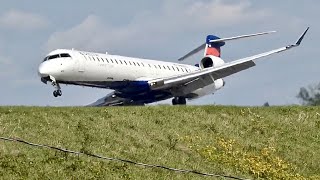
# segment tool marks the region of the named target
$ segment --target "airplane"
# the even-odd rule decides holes
[[[62,95],[61,84],[108,89],[113,91],[91,105],[94,106],[118,106],[143,105],[172,98],[172,105],[186,105],[186,101],[212,94],[226,85],[223,78],[252,67],[256,65],[254,60],[291,49],[299,46],[308,30],[309,26],[303,33],[295,44],[289,45],[259,54],[229,62],[225,62],[221,57],[221,48],[226,42],[246,38],[274,33],[275,31],[266,32],[244,35],[226,38],[220,38],[214,35],[207,35],[206,42],[177,60],[182,61],[204,49],[204,56],[199,62],[199,64],[193,65],[155,60],[145,59],[115,55],[74,50],[75,49],[58,49],[51,52],[44,58],[43,62],[39,65],[38,72],[42,82],[46,84],[50,82],[55,89],[53,92],[54,97],[58,97]]]

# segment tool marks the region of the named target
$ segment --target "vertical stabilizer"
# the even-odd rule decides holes
[[[221,47],[225,45],[225,42],[211,42],[209,41],[220,39],[220,38],[214,35],[208,35],[206,39],[206,44],[204,56],[212,55],[213,56],[220,57],[221,55]]]

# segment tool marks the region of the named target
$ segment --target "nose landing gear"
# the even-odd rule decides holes
[[[60,90],[56,90],[54,91],[53,92],[53,96],[55,97],[62,96],[62,91]]]
[[[62,93],[60,85],[56,82],[56,79],[52,76],[50,74],[50,80],[52,81],[52,85],[55,89],[53,92],[53,96],[55,97],[62,96]]]

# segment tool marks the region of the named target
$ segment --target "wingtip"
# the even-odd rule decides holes
[[[300,37],[296,43],[296,44],[298,47],[301,43],[304,37],[310,28],[311,27],[307,27],[307,28],[304,32]]]

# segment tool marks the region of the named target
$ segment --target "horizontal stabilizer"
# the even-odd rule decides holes
[[[212,43],[217,42],[225,42],[227,41],[240,39],[245,38],[257,36],[268,34],[277,32],[275,31],[267,31],[269,32],[264,32],[253,34],[244,35],[232,37],[227,38],[223,38],[209,41]]]

